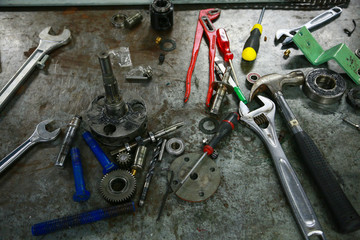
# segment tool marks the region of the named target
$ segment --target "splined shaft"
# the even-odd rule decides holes
[[[139,207],[142,207],[144,204],[149,187],[151,180],[154,174],[155,166],[158,161],[161,150],[162,142],[163,144],[163,139],[159,138],[161,139],[158,139],[156,146],[154,150],[152,160],[151,160],[149,169],[145,179],[145,181],[142,193],[140,197],[139,203]]]

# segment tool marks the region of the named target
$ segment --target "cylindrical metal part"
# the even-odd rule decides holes
[[[124,115],[127,111],[126,105],[121,96],[119,90],[118,84],[113,72],[110,60],[109,53],[104,51],[97,55],[100,63],[105,91],[105,101],[107,113],[108,115],[113,116],[120,117]]]
[[[147,147],[143,145],[139,145],[136,152],[133,167],[132,165],[132,169],[137,171],[138,170],[142,170],[144,166],[147,152],[148,148]]]
[[[173,25],[173,9],[174,11],[173,3],[169,0],[154,0],[152,4],[150,6],[151,26],[156,30],[166,30],[170,29]]]
[[[80,125],[82,119],[81,117],[76,115],[71,120],[68,126],[68,130],[67,131],[64,139],[59,153],[55,164],[56,166],[63,167],[66,158],[70,151],[71,145],[75,136],[77,130]]]
[[[84,139],[92,151],[103,168],[103,173],[104,175],[116,169],[118,169],[118,166],[111,162],[99,145],[92,136],[91,133],[86,131],[82,135]]]
[[[161,162],[163,158],[163,156],[165,149],[167,141],[167,139],[164,139],[162,143],[159,156],[158,161]]]
[[[90,196],[90,192],[86,189],[85,183],[83,175],[83,171],[81,163],[80,154],[80,149],[75,147],[71,149],[71,155],[73,171],[76,191],[74,195],[73,196],[73,200],[76,202],[83,202],[88,200]]]
[[[109,218],[118,216],[126,213],[135,212],[135,206],[134,202],[124,203],[119,205],[107,207],[78,214],[48,221],[36,224],[31,227],[32,235],[37,236],[43,235],[60,230],[68,229],[77,226],[95,222],[101,220]]]
[[[130,17],[125,18],[124,23],[125,28],[131,29],[132,28],[141,23],[141,22],[143,18],[143,17],[140,12],[139,12],[134,15]]]
[[[224,98],[224,97],[228,91],[227,89],[227,85],[231,72],[231,68],[229,67],[227,67],[222,80],[219,84],[214,100],[210,110],[210,113],[215,115],[219,114],[219,111]],[[223,83],[225,84],[220,84]]]

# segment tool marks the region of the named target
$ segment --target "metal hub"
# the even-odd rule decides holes
[[[123,202],[128,200],[134,195],[136,188],[136,180],[134,176],[129,172],[125,170],[115,170],[105,175],[102,179],[100,185],[100,191],[104,199],[110,202],[117,203]]]
[[[190,176],[178,190],[178,186],[182,180],[194,165],[201,155],[197,153],[189,153],[181,156],[174,160],[170,167],[170,171],[168,172],[174,171],[174,177],[171,186],[177,196],[183,200],[193,202],[200,202],[206,200],[214,194],[218,187],[220,183],[220,172],[216,164],[213,160],[208,157],[206,157]],[[170,180],[170,175],[168,177]]]

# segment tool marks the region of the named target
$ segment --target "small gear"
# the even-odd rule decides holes
[[[105,175],[102,179],[100,183],[100,192],[104,199],[110,202],[114,203],[118,203],[126,201],[130,199],[134,195],[136,188],[136,180],[134,176],[128,171],[124,170],[115,170]]]
[[[131,156],[130,154],[126,152],[121,152],[123,153],[119,153],[116,158],[117,162],[118,163],[120,168],[122,169],[126,169],[130,168],[131,164]]]

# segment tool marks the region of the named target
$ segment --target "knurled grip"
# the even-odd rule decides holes
[[[294,136],[298,146],[299,146],[302,158],[315,181],[320,191],[323,195],[328,205],[337,225],[340,232],[347,233],[360,229],[360,217],[346,196],[341,188],[328,164],[313,141],[306,132],[303,131],[295,133]]]

